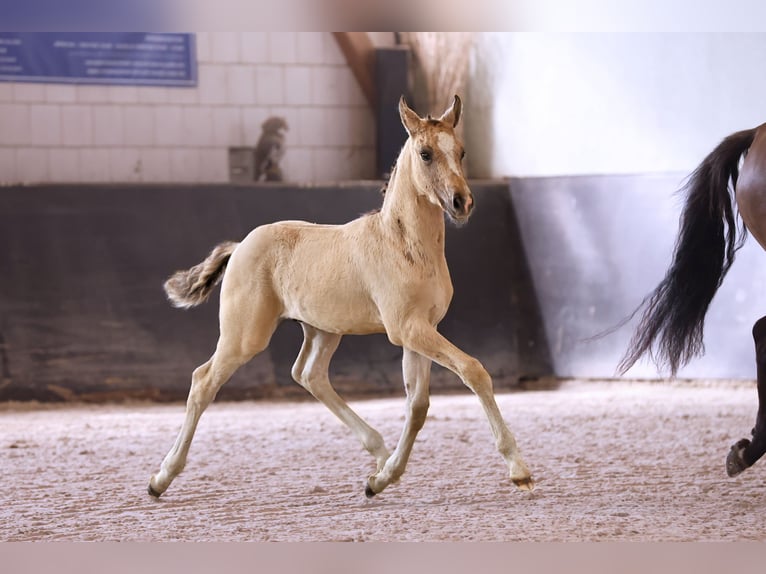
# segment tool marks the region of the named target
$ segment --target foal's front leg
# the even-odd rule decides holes
[[[425,321],[409,323],[394,334],[389,334],[392,340],[426,357],[450,370],[459,376],[465,385],[477,395],[488,419],[495,441],[496,447],[508,464],[511,481],[521,490],[531,490],[535,487],[531,474],[520,453],[514,436],[504,421],[494,396],[491,377],[478,360],[466,354],[438,333],[436,329]]]
[[[405,424],[397,446],[382,468],[374,475],[369,478],[365,492],[368,497],[372,497],[390,484],[397,481],[404,471],[417,435],[425,422],[429,405],[429,389],[431,360],[415,352],[405,348],[403,356],[403,375],[407,398],[407,408]]]

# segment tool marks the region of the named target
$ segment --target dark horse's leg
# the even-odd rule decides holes
[[[755,426],[752,431],[752,440],[742,439],[733,446],[727,458],[726,467],[728,476],[735,476],[754,464],[766,451],[766,315],[755,323],[753,329],[753,336],[755,344],[757,369],[757,388],[759,403]]]

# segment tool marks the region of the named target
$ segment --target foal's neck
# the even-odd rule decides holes
[[[431,245],[443,252],[444,248],[445,222],[443,210],[427,199],[426,195],[420,192],[408,174],[408,168],[403,157],[404,152],[400,156],[392,173],[386,189],[383,205],[380,211],[380,216],[386,227],[400,234],[406,235],[410,240],[416,240],[425,245]]]

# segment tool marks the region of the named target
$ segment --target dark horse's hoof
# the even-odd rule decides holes
[[[744,459],[743,454],[746,447],[750,445],[750,441],[747,439],[742,439],[732,446],[726,460],[726,472],[729,477],[734,477],[742,472],[750,466]]]
[[[152,497],[159,498],[161,495],[161,493],[154,490],[151,484],[152,483],[150,483],[147,489],[149,495],[154,496]]]
[[[365,487],[365,496],[369,499],[373,498],[376,494],[372,489],[368,482]]]

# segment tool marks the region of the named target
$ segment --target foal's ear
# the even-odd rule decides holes
[[[399,112],[402,123],[409,135],[413,135],[415,131],[419,128],[421,120],[419,116],[408,106],[403,96],[401,96],[399,103]]]
[[[440,117],[440,121],[451,124],[453,128],[457,127],[461,116],[462,106],[462,102],[458,95],[455,95],[453,102],[449,109]]]

